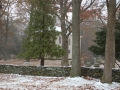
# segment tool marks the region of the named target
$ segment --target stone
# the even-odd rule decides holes
[[[99,63],[95,63],[94,66],[95,67],[99,67],[100,66]]]
[[[90,67],[91,66],[90,62],[87,62],[86,65],[86,67]]]

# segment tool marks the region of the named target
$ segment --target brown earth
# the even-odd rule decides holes
[[[5,60],[0,60],[0,64],[6,65],[4,64],[9,65],[13,65],[26,66],[40,66],[40,60],[30,60],[30,62],[26,62],[25,60],[15,59],[10,59],[12,60],[3,61]],[[61,66],[61,60],[45,60],[44,64],[45,63],[44,67],[45,66]],[[69,60],[69,65],[71,65],[71,60]],[[104,66],[105,65],[101,65],[99,66],[103,68]],[[114,66],[117,68],[119,68],[119,66],[117,65]],[[119,64],[120,66],[120,63],[118,63]]]
[[[0,60],[0,64],[14,65],[25,66],[40,66],[40,60],[30,60],[30,62],[26,62],[25,60],[15,59],[10,59],[12,60],[3,61],[5,60]],[[45,66],[61,66],[61,60],[45,60]],[[71,61],[70,59],[69,62]]]

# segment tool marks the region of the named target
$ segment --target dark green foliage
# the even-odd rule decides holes
[[[19,55],[25,58],[26,59],[32,59],[30,58],[38,59],[48,57],[61,57],[64,53],[64,52],[61,48],[61,47],[55,44],[55,41],[57,37],[60,33],[57,31],[56,31],[54,26],[55,20],[55,16],[53,14],[51,0],[34,0],[36,1],[32,2],[30,18],[30,20],[27,30],[25,31],[26,35],[26,37],[23,42],[23,47],[22,51],[23,50],[21,54]]]
[[[105,28],[101,28],[101,31],[99,31],[95,33],[96,35],[96,40],[92,40],[97,44],[90,47],[89,46],[89,50],[93,52],[93,54],[100,55],[104,56],[105,52],[105,47],[106,37],[106,33]]]
[[[89,50],[93,52],[93,54],[100,55],[104,56],[105,54],[105,50],[106,36],[106,28],[102,27],[104,28],[100,28],[101,30],[95,33],[96,35],[96,40],[92,40],[97,44],[95,45],[94,45],[88,48]],[[117,21],[116,19],[116,25],[115,30],[116,28],[115,37],[115,54],[116,58],[119,58],[120,56],[120,20],[119,22],[120,18],[119,17]]]

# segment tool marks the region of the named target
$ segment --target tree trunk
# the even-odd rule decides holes
[[[101,82],[108,83],[112,83],[112,68],[116,66],[114,66],[115,64],[115,26],[116,12],[116,0],[109,0],[109,2],[107,6],[108,6],[108,19],[107,28],[106,41],[105,56],[105,62],[104,71],[103,75],[104,73],[103,77],[103,81]]]
[[[0,9],[2,9],[2,2],[1,1],[3,0],[0,0]]]
[[[66,13],[65,10],[66,10],[63,0],[60,0],[60,8],[61,18],[60,22],[61,20],[61,24],[62,36],[62,47],[65,51],[66,52],[64,56],[62,58],[61,65],[64,66],[68,66],[69,65],[68,60],[68,39],[66,26],[65,21],[65,17]]]
[[[2,16],[2,0],[0,0],[0,19]]]
[[[4,61],[8,60],[7,59],[7,31],[5,35],[5,39],[4,50]]]
[[[65,51],[65,54],[62,58],[61,65],[64,66],[68,66],[69,65],[68,60],[68,40],[67,36],[63,35],[62,36],[63,40],[62,38],[62,47]]]
[[[72,5],[73,9],[72,10],[73,14],[72,19],[72,42],[73,40],[72,45],[72,64],[70,76],[72,77],[81,76],[81,68],[80,53],[80,22],[79,24],[80,20],[80,1],[78,0],[72,0]]]
[[[41,58],[41,64],[40,62],[41,66],[44,66],[44,58]]]
[[[5,36],[5,37],[4,50],[4,59],[6,62],[7,58],[7,47],[8,35],[8,28],[9,20],[9,16],[7,15],[6,25]]]

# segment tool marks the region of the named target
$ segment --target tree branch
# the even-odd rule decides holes
[[[120,2],[117,3],[116,12],[120,6]]]
[[[94,2],[95,0],[92,1],[92,0],[91,1],[91,2],[82,12],[86,11]]]
[[[106,4],[107,8],[109,8],[109,2],[110,1],[106,0]],[[109,9],[107,9],[107,10],[108,10]]]
[[[67,32],[68,31],[70,32],[66,35],[69,37],[69,36],[72,32],[71,28],[69,28],[73,25],[72,24],[71,22],[67,28]]]
[[[107,31],[107,28],[101,17],[99,18],[103,25],[106,29]]]
[[[72,4],[72,1],[71,1],[65,11],[66,13],[68,11]]]

